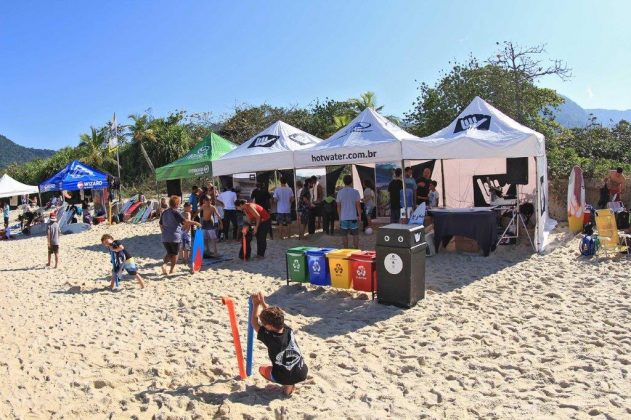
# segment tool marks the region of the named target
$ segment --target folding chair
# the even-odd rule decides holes
[[[604,250],[606,256],[608,256],[608,251],[616,252],[625,252],[629,253],[628,239],[631,238],[631,235],[626,234],[618,231],[614,212],[610,209],[602,209],[596,211],[596,215],[595,219],[598,236],[600,243],[600,249]],[[624,241],[625,245],[620,245],[620,241],[621,237]]]

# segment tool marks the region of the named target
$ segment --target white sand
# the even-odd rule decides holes
[[[244,264],[237,260],[208,268],[193,276],[184,273],[165,280],[159,273],[159,259],[163,255],[156,222],[144,225],[100,226],[81,234],[62,237],[60,269],[45,270],[46,246],[42,237],[0,243],[0,279],[4,292],[0,300],[0,418],[213,418],[404,418],[428,416],[434,418],[589,418],[631,418],[631,341],[630,324],[631,294],[630,263],[625,258],[590,260],[579,258],[575,239],[543,256],[531,255],[527,247],[504,247],[488,258],[446,252],[427,260],[428,297],[416,307],[407,311],[370,302],[367,294],[284,283],[284,249],[302,244],[298,240],[270,242],[268,259]],[[244,347],[248,293],[260,290],[269,295],[269,301],[285,308],[310,369],[310,377],[291,398],[282,397],[275,385],[269,385],[257,374],[245,381],[239,380],[226,309],[219,302],[222,295],[235,297]],[[121,239],[139,261],[149,287],[140,291],[132,279],[123,282],[123,291],[115,294],[102,289],[109,284],[109,259],[98,239],[106,231]],[[321,235],[306,243],[339,246],[339,239]],[[263,345],[255,344],[255,368],[268,361]],[[221,253],[236,255],[238,244],[220,244]]]

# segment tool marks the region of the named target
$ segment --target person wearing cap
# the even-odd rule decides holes
[[[48,256],[48,262],[45,267],[51,267],[51,257],[54,253],[55,259],[55,264],[53,268],[57,268],[59,261],[59,249],[60,241],[59,243],[60,229],[59,224],[58,224],[55,212],[51,212],[49,218],[50,223],[49,224],[47,230]]]

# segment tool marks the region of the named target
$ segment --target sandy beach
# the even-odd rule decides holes
[[[203,268],[201,272],[191,276],[182,265],[177,275],[167,278],[160,274],[160,260],[163,254],[157,222],[138,225],[97,226],[87,232],[61,237],[61,267],[47,270],[45,237],[0,242],[0,275],[4,291],[0,304],[0,418],[144,418],[168,419],[223,418],[625,418],[631,417],[631,318],[631,281],[628,261],[625,257],[585,259],[578,256],[577,240],[559,232],[546,255],[533,255],[525,245],[501,247],[489,257],[443,252],[427,260],[427,298],[410,311],[377,304],[367,294],[285,283],[284,250],[305,243],[340,247],[340,238],[320,235],[308,241],[269,241],[267,259],[243,263],[236,258],[238,243],[220,243],[220,252],[236,259]],[[288,399],[257,374],[245,381],[239,380],[227,313],[220,296],[235,297],[243,344],[245,340],[248,293],[260,290],[269,296],[269,302],[283,307],[310,369],[309,379]],[[122,292],[108,292],[110,259],[98,240],[105,231],[122,241],[137,259],[149,287],[140,291],[132,278],[125,277]],[[264,346],[255,344],[255,369],[268,361]],[[374,248],[374,236],[361,236],[363,248]]]

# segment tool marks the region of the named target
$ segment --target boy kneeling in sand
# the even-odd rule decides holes
[[[134,276],[141,288],[145,287],[142,277],[138,273],[134,258],[125,248],[120,241],[115,241],[112,236],[108,234],[104,234],[101,239],[102,244],[109,250],[113,265],[111,283],[111,290],[119,289],[116,279],[122,274],[124,269],[130,275]]]
[[[268,350],[268,354],[272,362],[272,366],[261,366],[258,371],[269,381],[281,384],[285,395],[292,395],[296,384],[305,380],[307,376],[308,370],[296,341],[293,330],[284,323],[284,313],[280,307],[267,305],[262,292],[250,296],[254,307],[251,320],[253,328],[257,333],[257,339],[265,344]]]

